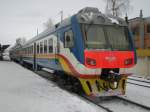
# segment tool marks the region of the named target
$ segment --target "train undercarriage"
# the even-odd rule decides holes
[[[74,92],[79,93],[83,93],[89,96],[97,96],[95,97],[104,96],[111,96],[124,95],[126,90],[126,85],[127,77],[131,74],[119,74],[119,69],[103,69],[101,75],[97,75],[96,77],[92,78],[86,78],[76,77],[72,75],[70,75],[64,72],[60,71],[55,71],[52,75],[53,79],[58,82],[58,83],[60,86],[64,86],[68,89]],[[28,68],[33,70],[32,64],[24,63],[23,62],[23,66],[27,67]],[[42,67],[38,66],[37,69],[38,71],[42,70]]]
[[[53,74],[54,75],[54,79],[58,80],[60,81],[58,81],[60,85],[64,85],[68,88],[72,90],[74,92],[79,93],[83,93],[89,96],[97,96],[95,97],[104,96],[111,96],[124,95],[126,90],[126,85],[127,77],[131,74],[119,74],[121,75],[116,74],[112,74],[112,73],[106,76],[106,74],[104,77],[104,74],[91,79],[92,78],[85,78],[75,77],[71,75],[69,75],[63,72],[58,71]]]

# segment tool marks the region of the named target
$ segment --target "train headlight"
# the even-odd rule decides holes
[[[125,65],[129,65],[133,63],[133,59],[131,58],[127,59],[126,59],[124,63]]]
[[[86,59],[86,63],[89,65],[96,66],[96,60],[95,59],[87,58]]]

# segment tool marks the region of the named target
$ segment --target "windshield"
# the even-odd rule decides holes
[[[120,50],[129,50],[130,47],[129,44],[128,34],[126,34],[125,27],[117,26],[116,25],[112,26],[96,25],[95,25],[86,24],[82,25],[82,31],[84,35],[85,44],[86,48],[93,49],[103,49]]]

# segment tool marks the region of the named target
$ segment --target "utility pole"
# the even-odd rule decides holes
[[[63,19],[63,11],[60,11],[61,17],[61,23]]]
[[[37,29],[37,37],[38,35],[38,27]]]
[[[140,10],[140,48],[144,49],[144,25],[143,14],[142,10]]]
[[[126,12],[125,20],[128,25],[129,25],[128,16]]]

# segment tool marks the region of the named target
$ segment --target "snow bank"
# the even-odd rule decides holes
[[[42,78],[31,71],[28,70],[12,62],[8,62],[0,61],[0,111],[3,112],[103,112],[103,110],[101,110],[96,106],[93,104],[84,101],[80,99],[76,96],[70,94],[54,85],[53,83]]]
[[[127,83],[126,95],[125,98],[126,98],[133,101],[147,106],[150,107],[150,89],[145,87],[138,86]]]

